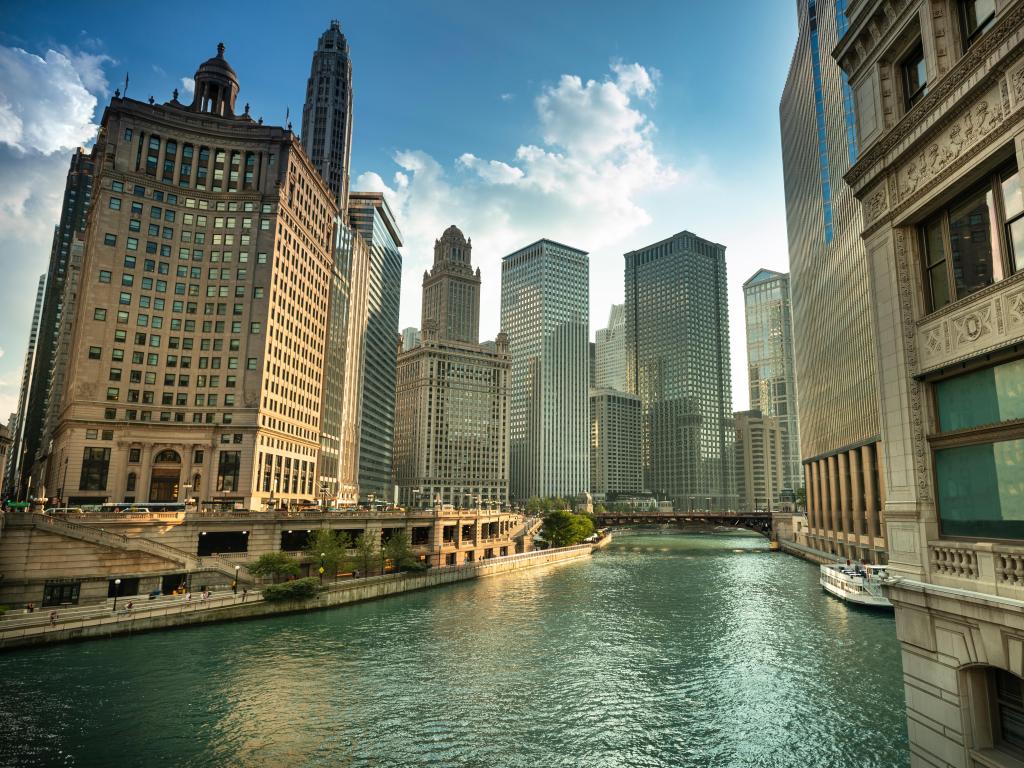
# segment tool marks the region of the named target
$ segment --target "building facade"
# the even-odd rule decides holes
[[[735,509],[734,460],[725,248],[686,231],[625,255],[626,374],[628,390],[641,399],[641,449],[645,487],[662,500],[670,500],[676,508]]]
[[[596,331],[595,352],[595,374],[593,384],[594,388],[604,388],[627,391],[626,373],[625,320],[625,306],[620,304],[612,306],[609,314],[608,327]]]
[[[572,498],[589,489],[590,452],[589,377],[589,263],[585,252],[544,238],[502,258],[501,329],[508,334],[511,357],[510,432],[510,491],[513,499],[524,501],[532,496],[558,496]]]
[[[401,252],[402,236],[393,213],[381,193],[351,192],[349,196],[349,216],[353,229],[368,245],[365,297],[365,322],[360,420],[359,462],[358,481],[360,499],[391,499],[393,491],[392,477],[397,350],[402,263]]]
[[[879,376],[889,570],[893,577],[885,591],[895,607],[897,638],[901,641],[912,766],[1019,766],[1024,760],[1024,679],[1024,504],[1024,440],[1020,425],[1024,410],[1024,240],[1021,236],[1024,211],[1020,170],[1024,165],[1024,1],[888,2],[862,0],[850,6],[849,28],[834,51],[853,88],[861,155],[844,177],[863,206],[862,225]]]
[[[419,329],[414,327],[407,327],[401,331],[401,351],[408,351],[418,346],[421,342],[421,335]]]
[[[320,37],[312,61],[310,75],[308,79],[302,118],[302,143],[311,161],[335,196],[337,207],[343,219],[348,206],[348,199],[353,117],[352,66],[346,37],[341,31],[339,21],[334,20]]]
[[[864,245],[860,239],[861,208],[841,177],[858,157],[858,135],[854,125],[853,96],[846,77],[829,55],[848,25],[845,0],[798,0],[798,39],[780,105],[780,115],[788,233],[800,444],[811,546],[830,554],[879,562],[885,559],[883,503],[887,491],[880,470],[883,454],[879,423],[879,394]]]
[[[778,418],[766,415],[755,409],[735,413],[735,472],[740,511],[767,511],[780,502],[780,493],[785,486],[786,478],[785,428]]]
[[[12,445],[7,457],[5,480],[6,495],[11,498],[24,499],[29,493],[29,479],[23,472],[24,465],[30,461],[26,438],[26,430],[28,407],[37,351],[37,343],[45,294],[47,275],[43,274],[39,279],[30,328],[30,332],[19,390],[17,408],[10,423]]]
[[[398,353],[394,474],[401,504],[414,507],[452,505],[457,508],[492,507],[508,504],[509,442],[509,379],[511,362],[506,334],[499,334],[492,352],[477,343],[480,296],[480,271],[471,269],[472,244],[454,224],[435,242],[434,265],[423,277],[423,323],[417,344]]]
[[[333,197],[290,130],[263,125],[235,108],[240,84],[220,45],[217,55],[198,67],[193,103],[147,104],[115,95],[104,112],[99,142],[95,146],[94,202],[87,219],[79,294],[59,423],[54,438],[67,502],[200,500],[205,503],[255,509],[316,498],[324,358],[336,207]]]
[[[775,495],[784,488],[794,491],[803,486],[803,471],[800,459],[796,377],[795,372],[789,275],[762,269],[743,284],[750,406],[766,416],[776,419],[782,432],[783,475],[781,485],[775,485]]]
[[[590,391],[591,424],[590,429],[590,458],[591,492],[596,500],[635,496],[643,491],[643,470],[640,458],[640,400],[634,395],[618,390],[603,388],[595,388]]]

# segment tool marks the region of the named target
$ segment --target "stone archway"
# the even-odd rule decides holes
[[[178,493],[181,471],[181,457],[177,452],[171,449],[164,449],[157,453],[154,458],[150,484],[149,501],[160,502],[176,502],[178,498]]]

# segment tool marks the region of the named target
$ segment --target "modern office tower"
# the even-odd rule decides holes
[[[28,476],[22,481],[24,464],[29,460],[25,432],[28,404],[37,352],[37,343],[48,275],[44,274],[39,278],[24,366],[20,384],[17,408],[10,424],[12,432],[12,446],[7,458],[5,478],[5,487],[8,495],[13,498],[22,499],[28,494]]]
[[[324,353],[324,380],[321,404],[321,452],[319,466],[319,497],[331,504],[353,504],[358,501],[358,464],[364,343],[366,326],[367,276],[369,261],[369,246],[339,215],[334,223],[334,239],[327,335]]]
[[[799,36],[780,104],[783,167],[785,184],[800,445],[808,514],[809,544],[825,552],[859,560],[884,561],[886,545],[882,511],[887,485],[878,481],[883,452],[879,436],[879,397],[866,256],[861,236],[863,214],[843,178],[857,157],[858,143],[853,111],[853,97],[845,76],[829,56],[847,25],[844,0],[798,1]]]
[[[78,301],[60,421],[54,439],[54,454],[66,458],[65,501],[75,505],[105,501],[178,501],[192,497],[207,503],[251,508],[316,499],[325,342],[331,283],[333,228],[337,211],[333,196],[290,130],[261,124],[234,109],[240,85],[219,44],[217,55],[198,67],[193,103],[150,104],[115,95],[106,109],[93,157],[98,160],[87,227]]]
[[[743,284],[750,406],[765,416],[776,419],[782,431],[783,476],[780,484],[776,485],[775,498],[783,488],[795,491],[803,486],[803,471],[800,459],[798,418],[789,275],[762,268]]]
[[[591,389],[590,394],[590,456],[591,492],[595,498],[608,499],[623,495],[633,496],[643,491],[643,470],[640,457],[640,400],[634,395],[611,389]]]
[[[418,344],[398,354],[397,389],[395,424],[395,477],[401,504],[415,507],[442,504],[470,507],[507,504],[509,462],[508,403],[510,363],[507,335],[499,333],[493,353],[477,343],[479,310],[479,271],[472,271],[471,244],[453,224],[435,244],[434,266],[423,278],[423,323]]]
[[[737,492],[740,511],[769,510],[780,501],[780,493],[785,486],[785,430],[780,419],[765,415],[757,409],[735,412],[735,451]]]
[[[60,219],[54,233],[49,262],[32,375],[23,428],[19,431],[23,436],[21,468],[18,487],[25,488],[30,474],[37,482],[41,476],[37,461],[45,462],[48,446],[42,443],[42,438],[54,363],[56,336],[61,323],[62,304],[71,246],[77,233],[83,231],[91,200],[94,165],[92,158],[80,147],[72,154],[66,181]]]
[[[725,248],[686,231],[625,255],[626,372],[628,389],[641,400],[641,445],[645,488],[661,499],[671,500],[676,509],[735,509],[734,458],[734,434],[730,370]]]
[[[543,238],[502,259],[501,329],[508,334],[512,362],[510,408],[510,488],[512,497],[523,502],[531,496],[559,496],[571,498],[589,489],[589,331],[589,263],[585,252]]]
[[[913,765],[1013,766],[1024,761],[1022,601],[1024,597],[1024,336],[1022,155],[1024,86],[1024,3],[974,0],[943,4],[916,0],[902,4],[898,13],[881,0],[851,3],[848,28],[834,50],[853,91],[861,155],[845,177],[864,210],[854,235],[863,235],[870,275],[865,281],[874,319],[884,453],[885,520],[890,580],[883,590],[894,606],[903,659],[911,761]]]
[[[371,495],[378,500],[392,498],[392,476],[397,345],[402,263],[401,252],[402,236],[390,208],[381,193],[351,192],[349,196],[349,216],[354,229],[369,246],[365,311],[366,315],[359,454],[359,497],[367,501]]]
[[[596,331],[595,358],[595,369],[594,388],[607,388],[623,391],[627,391],[625,332],[626,328],[624,304],[611,306],[607,328]]]
[[[12,433],[10,429],[7,425],[0,424],[0,466],[6,470],[7,463],[13,442]],[[0,487],[0,498],[7,499],[6,487]],[[0,477],[0,486],[3,486],[4,477]]]
[[[596,378],[596,342],[588,342],[588,379],[592,385]]]
[[[472,241],[467,240],[455,225],[450,225],[434,244],[434,261],[431,270],[424,273],[421,329],[426,329],[429,324],[434,324],[438,338],[475,344],[479,342],[480,268],[474,271],[471,265]]]
[[[302,117],[302,142],[307,154],[335,196],[338,209],[344,219],[348,204],[353,112],[352,72],[347,41],[340,28],[340,22],[335,19],[320,37],[313,57]]]
[[[401,335],[402,340],[401,351],[408,351],[418,346],[421,342],[421,334],[419,329],[414,327],[409,327],[402,330]]]
[[[74,325],[78,310],[78,299],[81,283],[81,271],[85,245],[84,232],[78,232],[72,240],[65,274],[59,325],[54,338],[53,361],[51,369],[46,411],[41,433],[40,446],[33,475],[39,481],[34,485],[38,496],[63,498],[63,480],[67,464],[66,457],[51,455],[52,442],[60,420],[67,369],[74,352],[72,347]]]

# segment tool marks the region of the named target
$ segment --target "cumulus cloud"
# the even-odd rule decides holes
[[[97,127],[93,120],[97,99],[90,89],[101,90],[105,85],[101,69],[109,57],[85,53],[74,55],[50,49],[43,58],[19,48],[0,46],[0,142],[22,152],[35,151],[45,154],[72,148],[89,141],[96,135]]]
[[[643,107],[649,107],[657,86],[657,73],[639,64],[612,63],[609,74],[599,81],[568,73],[540,91],[533,103],[540,142],[519,144],[503,158],[489,158],[467,151],[448,161],[440,161],[422,150],[406,149],[392,156],[398,168],[389,182],[383,173],[366,173],[354,180],[354,188],[383,192],[396,212],[405,237],[402,308],[404,324],[415,323],[419,314],[421,270],[431,262],[433,242],[449,224],[457,224],[474,242],[473,260],[482,270],[485,316],[481,318],[484,337],[497,331],[500,284],[500,257],[543,236],[591,251],[591,283],[621,287],[621,243],[652,220],[641,200],[648,195],[662,193],[690,180],[691,175],[668,162],[656,151],[654,126]],[[609,269],[615,270],[615,278],[602,273]]]
[[[194,94],[195,87],[195,83],[194,78],[188,77],[181,78],[182,89],[184,93],[190,96]]]

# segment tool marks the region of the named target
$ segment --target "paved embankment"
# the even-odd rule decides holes
[[[132,633],[322,609],[463,581],[576,560],[585,557],[608,544],[611,535],[596,543],[519,554],[463,565],[431,569],[425,572],[394,574],[346,581],[330,585],[316,597],[305,600],[266,602],[258,592],[250,592],[244,599],[241,594],[216,596],[204,601],[194,598],[190,601],[178,600],[155,606],[139,605],[130,614],[122,612],[99,615],[87,609],[80,614],[61,616],[55,626],[45,622],[0,622],[0,650],[79,640],[101,638]]]
[[[781,540],[779,542],[782,551],[813,563],[820,564],[832,564],[839,561],[838,557],[791,541]]]

